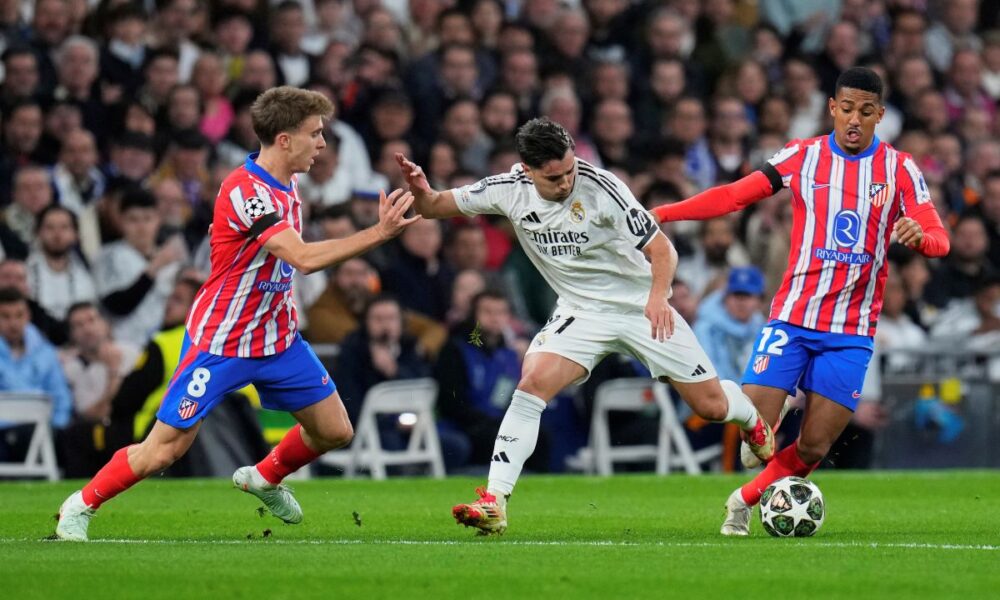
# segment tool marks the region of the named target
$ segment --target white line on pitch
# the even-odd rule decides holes
[[[88,543],[95,544],[174,545],[249,545],[253,543],[275,545],[362,545],[437,546],[470,545],[480,542],[476,541],[442,540],[368,540],[350,539],[328,540],[283,540],[279,539],[225,540],[153,540],[131,539],[93,539]],[[722,548],[737,548],[746,541],[720,542],[638,542],[599,540],[585,541],[497,540],[491,543],[507,546],[607,547]],[[795,547],[800,549],[814,548],[909,549],[988,551],[1000,551],[1000,546],[959,544],[855,542],[809,542]],[[0,538],[0,543],[45,541],[32,538]]]

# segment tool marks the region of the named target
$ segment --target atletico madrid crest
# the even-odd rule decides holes
[[[186,420],[194,416],[198,407],[198,402],[189,399],[185,397],[182,400],[178,408],[178,414],[181,420]]]
[[[869,199],[875,207],[881,207],[888,199],[889,193],[889,186],[885,183],[871,183],[869,187]]]
[[[752,368],[755,373],[759,374],[765,371],[768,367],[769,363],[770,355],[766,354],[759,354],[755,357]]]

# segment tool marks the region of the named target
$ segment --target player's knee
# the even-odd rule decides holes
[[[533,371],[523,374],[517,386],[517,389],[537,397],[545,398],[547,395],[545,389],[545,384],[541,376]]]
[[[344,447],[351,443],[354,435],[353,425],[345,418],[342,422],[328,425],[315,432],[309,431],[310,436],[323,451],[328,451]]]
[[[697,390],[697,393],[687,393],[684,399],[698,416],[708,421],[717,422],[725,421],[728,411],[728,401],[721,388],[717,386],[713,386],[713,388],[701,389]]]
[[[173,444],[163,444],[156,447],[151,454],[151,461],[150,470],[153,472],[159,472],[169,467],[182,457],[184,453],[184,448]]]

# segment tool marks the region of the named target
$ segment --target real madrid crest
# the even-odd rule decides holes
[[[575,200],[571,205],[570,212],[570,220],[574,223],[578,224],[583,222],[586,218],[586,214],[584,208],[579,200]]]

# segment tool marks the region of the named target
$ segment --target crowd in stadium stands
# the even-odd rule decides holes
[[[876,345],[883,351],[927,344],[999,346],[1000,318],[1000,8],[977,0],[41,0],[0,2],[0,116],[0,391],[41,390],[50,395],[63,466],[77,477],[146,430],[180,346],[180,325],[209,263],[207,236],[216,192],[223,177],[256,148],[248,110],[258,93],[280,83],[317,90],[334,100],[338,111],[326,134],[329,144],[298,184],[307,218],[306,239],[340,238],[377,221],[377,190],[404,186],[393,155],[401,151],[425,166],[432,187],[446,190],[508,169],[518,160],[511,137],[529,117],[548,116],[574,134],[577,156],[616,173],[649,209],[748,174],[789,141],[831,131],[827,102],[839,72],[853,64],[874,67],[884,78],[886,111],[877,136],[914,156],[953,239],[950,256],[936,262],[895,246]],[[449,465],[487,459],[529,338],[548,317],[555,297],[521,251],[504,219],[417,222],[390,245],[325,272],[295,276],[295,296],[306,339],[340,346],[332,371],[353,420],[369,387],[384,380],[432,376],[440,382],[439,416],[450,443]],[[789,253],[790,204],[787,190],[732,218],[663,224],[681,254],[672,304],[693,326],[722,376],[738,380]],[[546,469],[547,448],[583,439],[595,385],[611,377],[644,375],[641,365],[627,357],[612,357],[564,401],[571,413],[545,434],[533,468]],[[886,419],[872,385],[855,419],[862,429],[876,428]],[[0,456],[24,450],[23,429],[8,426],[0,432]],[[632,420],[616,422],[618,440],[648,436],[650,429]],[[693,435],[707,425],[689,420]]]

